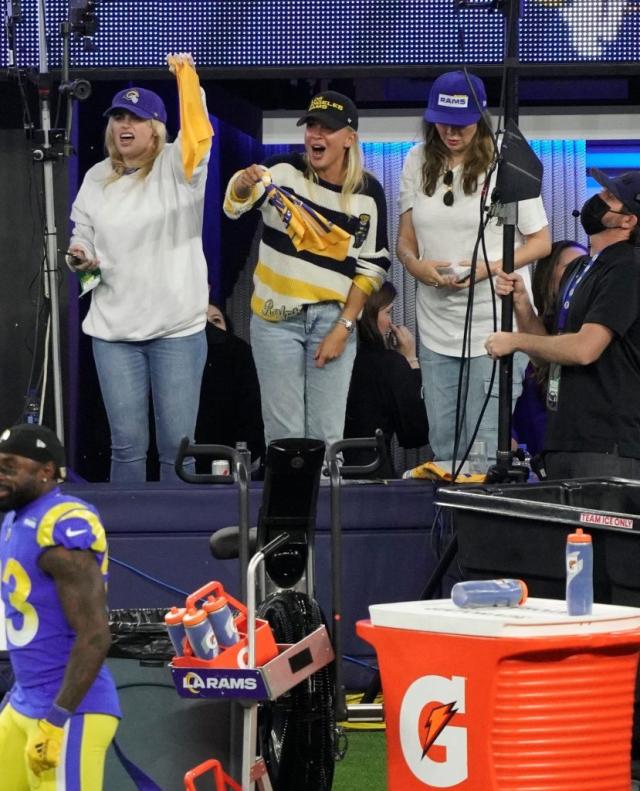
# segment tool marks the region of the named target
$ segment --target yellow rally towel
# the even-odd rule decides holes
[[[183,168],[187,180],[190,181],[196,168],[208,151],[214,133],[210,121],[203,104],[198,76],[194,68],[188,63],[169,57],[168,62],[175,70],[178,86],[180,113],[180,126]]]
[[[403,478],[422,479],[453,482],[453,475],[434,462],[429,461],[409,470],[404,473]],[[466,483],[473,484],[484,483],[486,475],[478,473],[459,473],[455,482],[457,484]]]
[[[297,251],[307,251],[341,261],[347,258],[351,239],[351,235],[324,217],[312,207],[301,200],[291,192],[272,183],[269,174],[265,173],[264,181],[268,200],[278,212]]]

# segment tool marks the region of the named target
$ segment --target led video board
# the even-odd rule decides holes
[[[81,39],[72,42],[72,66],[80,67],[161,67],[168,51],[192,51],[200,67],[284,67],[413,66],[455,63],[497,64],[503,60],[504,18],[498,10],[477,7],[487,0],[468,0],[466,9],[452,0],[94,0],[98,27],[86,49]],[[523,63],[581,62],[640,62],[640,0],[523,0],[520,27],[520,58]],[[77,0],[21,0],[21,18],[16,24],[16,61],[19,66],[37,66],[39,56],[37,6],[45,5],[50,68],[58,68],[61,60],[60,26],[72,7],[77,10],[87,4]],[[0,67],[8,64],[6,47],[0,54]]]

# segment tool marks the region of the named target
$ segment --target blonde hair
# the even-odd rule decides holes
[[[358,137],[356,130],[350,127],[345,127],[355,135],[355,139],[347,151],[346,158],[346,166],[344,178],[341,187],[341,206],[345,211],[349,211],[350,200],[350,196],[361,191],[365,182],[365,171],[363,165],[363,159]],[[318,175],[309,162],[306,154],[303,155],[306,165],[305,177],[317,184],[320,180]]]
[[[165,124],[155,119],[149,119],[148,122],[151,126],[153,133],[154,145],[152,149],[140,162],[136,177],[143,179],[149,174],[157,157],[162,151],[167,141],[167,132]],[[112,116],[110,116],[105,131],[105,147],[112,166],[112,172],[106,180],[107,184],[113,183],[123,176],[127,170],[127,166],[115,143],[112,125]]]

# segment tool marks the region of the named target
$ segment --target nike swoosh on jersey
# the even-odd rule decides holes
[[[65,535],[70,538],[73,537],[80,535],[87,532],[87,530],[86,529],[74,530],[70,528],[67,528],[66,532],[65,530]]]

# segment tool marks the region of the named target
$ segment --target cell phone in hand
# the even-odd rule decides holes
[[[458,283],[462,283],[468,280],[471,275],[471,267],[458,263],[452,263],[443,273],[454,277],[454,282]]]

